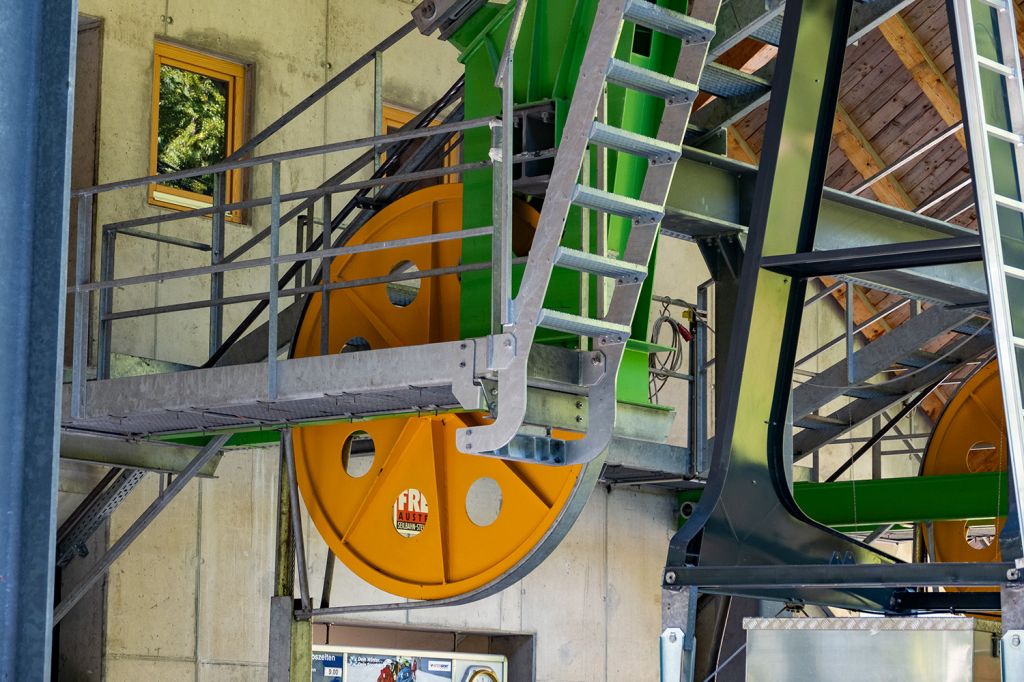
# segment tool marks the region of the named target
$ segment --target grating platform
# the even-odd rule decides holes
[[[272,365],[266,363],[241,365],[86,382],[82,402],[74,409],[71,386],[64,386],[62,428],[132,438],[178,433],[188,433],[250,428],[268,425],[427,411],[482,407],[479,387],[472,385],[477,358],[475,341],[460,342],[285,360],[276,362],[277,394],[271,395]]]

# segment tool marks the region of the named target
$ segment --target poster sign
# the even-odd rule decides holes
[[[347,676],[345,682],[453,682],[453,665],[450,659],[414,656],[379,654],[354,654],[348,654],[346,659]]]
[[[395,500],[393,507],[393,523],[397,532],[405,537],[413,537],[421,533],[427,522],[429,512],[427,500],[424,494],[416,488],[409,488],[402,491]]]
[[[312,680],[315,682],[344,682],[344,654],[340,653],[318,652],[314,652],[312,658]]]

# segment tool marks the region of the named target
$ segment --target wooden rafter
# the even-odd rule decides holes
[[[727,156],[753,165],[757,164],[758,158],[756,154],[744,138],[734,126],[728,126],[727,131]]]
[[[833,136],[838,146],[844,153],[861,176],[865,178],[871,177],[885,169],[886,165],[845,109],[839,105],[833,125]],[[907,210],[912,210],[917,206],[907,192],[892,174],[872,184],[871,190],[880,201]]]
[[[897,14],[878,26],[880,31],[945,123],[951,125],[960,121],[962,117],[960,103],[957,95],[933,60],[901,15]],[[955,134],[962,146],[966,148],[965,132],[961,130]]]

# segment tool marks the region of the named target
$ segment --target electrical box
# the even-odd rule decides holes
[[[747,618],[742,622],[747,634],[746,682],[789,682],[827,680],[834,682],[868,682],[896,680],[903,682],[1000,682],[999,645],[1000,627],[998,622],[964,617],[912,618],[857,617],[853,618]]]
[[[314,645],[312,656],[312,682],[507,682],[507,659],[503,656],[496,655],[390,649],[356,648],[328,645]]]

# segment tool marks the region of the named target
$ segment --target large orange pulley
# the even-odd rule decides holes
[[[1007,471],[1007,448],[1006,427],[997,362],[991,361],[980,369],[961,386],[944,409],[933,432],[926,451],[922,471],[925,476]],[[971,524],[979,522],[949,521],[933,523],[931,533],[935,560],[939,562],[996,562],[1001,560],[998,538],[1006,517],[998,517],[999,501],[995,496],[992,501],[995,537],[975,537],[971,532]],[[954,591],[982,591],[989,588],[948,588]]]
[[[415,599],[435,599],[455,596],[504,583],[527,571],[550,551],[578,515],[593,487],[596,466],[557,467],[520,463],[461,453],[455,448],[455,430],[485,422],[482,413],[421,414],[303,427],[294,431],[297,478],[309,515],[331,549],[352,571],[371,584],[392,594]],[[458,339],[461,284],[456,273],[409,280],[415,272],[454,268],[460,263],[460,240],[449,240],[334,258],[330,271],[331,283],[401,274],[401,282],[332,290],[330,298],[328,351],[332,353],[416,345]],[[347,242],[351,246],[457,231],[462,228],[462,185],[448,184],[416,191],[383,209]],[[293,354],[297,357],[320,355],[322,296],[310,297],[295,339]],[[515,209],[515,231],[529,238],[538,216],[530,206],[520,202]]]

